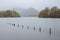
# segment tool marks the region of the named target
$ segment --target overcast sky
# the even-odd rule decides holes
[[[60,7],[60,0],[0,0],[0,10],[6,9],[17,8],[34,8],[38,10],[39,10],[43,9],[47,7],[51,8],[52,6],[56,6]]]

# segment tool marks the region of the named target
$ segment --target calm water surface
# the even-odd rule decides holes
[[[19,18],[0,18],[0,40],[60,40],[60,19],[56,18],[44,18],[30,17],[23,17]],[[51,28],[51,32],[52,32],[50,36],[49,32],[49,28]],[[41,27],[41,32],[39,32],[39,28]],[[14,24],[15,24],[15,26],[11,25]],[[19,28],[18,26],[19,23]],[[22,27],[23,24],[23,29]],[[28,29],[26,28],[29,27]],[[35,26],[35,31],[34,29]],[[10,23],[11,23],[12,24],[10,24]]]

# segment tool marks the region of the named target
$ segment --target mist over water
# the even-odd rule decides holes
[[[18,18],[0,18],[0,40],[60,40],[60,19],[56,18],[44,18],[30,17],[22,17]],[[49,33],[49,28],[51,28],[51,36]],[[39,31],[39,29],[40,27],[41,29],[40,30],[42,31]],[[12,24],[15,24],[15,26],[13,25]],[[10,22],[11,24],[9,24]],[[19,26],[18,27],[18,25],[19,25]],[[35,28],[35,29],[34,30],[34,28]]]

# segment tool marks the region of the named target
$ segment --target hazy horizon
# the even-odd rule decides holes
[[[30,8],[34,8],[38,10],[39,11],[47,7],[50,8],[54,6],[56,6],[60,8],[60,3],[59,5],[60,0],[0,0],[0,10],[10,9],[17,8],[21,8],[25,9]]]

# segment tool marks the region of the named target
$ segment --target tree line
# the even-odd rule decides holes
[[[4,11],[0,11],[0,17],[20,17],[19,13],[14,10],[8,10]]]
[[[55,6],[56,7],[52,7],[50,10],[48,7],[41,11],[38,16],[40,18],[60,18],[60,9],[59,8]]]

